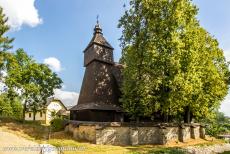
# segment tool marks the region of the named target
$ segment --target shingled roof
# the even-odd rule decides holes
[[[66,111],[67,109],[65,105],[64,105],[62,101],[53,97],[49,97],[49,99],[48,97],[45,104],[40,106],[40,107],[37,108],[38,111],[43,110],[45,110],[49,105],[51,103],[55,101],[59,102],[63,107]],[[31,109],[32,106],[29,104],[27,104],[26,107],[26,111],[32,111],[32,107]]]
[[[88,109],[97,110],[116,110],[118,112],[122,112],[122,108],[120,106],[113,104],[108,104],[100,102],[91,102],[93,103],[89,103],[79,104],[70,109],[71,110],[84,110]]]
[[[103,36],[102,29],[101,29],[99,24],[97,23],[94,29],[94,35],[90,42],[84,51],[85,52],[91,45],[96,44],[112,49],[114,48],[106,41],[106,40]]]

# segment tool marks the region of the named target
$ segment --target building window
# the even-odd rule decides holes
[[[40,112],[40,117],[42,117],[42,112]]]
[[[31,113],[29,113],[29,117],[31,117]]]

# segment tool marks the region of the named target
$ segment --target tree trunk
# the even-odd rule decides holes
[[[33,121],[35,121],[36,112],[34,110],[33,113]]]
[[[25,121],[25,113],[26,107],[26,103],[24,103],[23,108],[23,119],[22,120],[24,124]]]
[[[188,105],[185,109],[184,116],[184,123],[191,123],[191,111],[189,106]]]
[[[163,116],[163,121],[167,123],[168,123],[169,119],[169,117],[167,113],[164,113]]]
[[[140,121],[140,117],[137,117],[136,119],[136,123],[139,123]]]

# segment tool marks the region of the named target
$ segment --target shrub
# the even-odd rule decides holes
[[[213,113],[216,115],[211,119],[204,119],[207,121],[204,121],[208,126],[206,130],[207,134],[215,137],[218,137],[218,135],[223,134],[230,132],[230,126],[228,117],[227,117],[222,113],[217,111],[217,112]]]
[[[5,117],[12,117],[13,115],[12,107],[11,106],[10,101],[6,96],[6,95],[1,94],[0,97],[0,116]]]
[[[51,120],[51,123],[50,121],[52,131],[59,131],[63,130],[65,125],[64,124],[64,120],[60,118],[53,118],[55,119]]]
[[[15,119],[20,120],[22,119],[23,111],[23,107],[21,102],[19,98],[16,97],[13,99],[12,100],[8,98],[9,97],[5,94],[0,94],[0,116],[3,117]]]

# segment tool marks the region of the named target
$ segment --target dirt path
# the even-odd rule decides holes
[[[35,142],[27,140],[27,139],[17,136],[14,134],[7,132],[5,132],[0,129],[0,154],[38,154],[40,153],[38,147],[39,149],[39,144]]]

